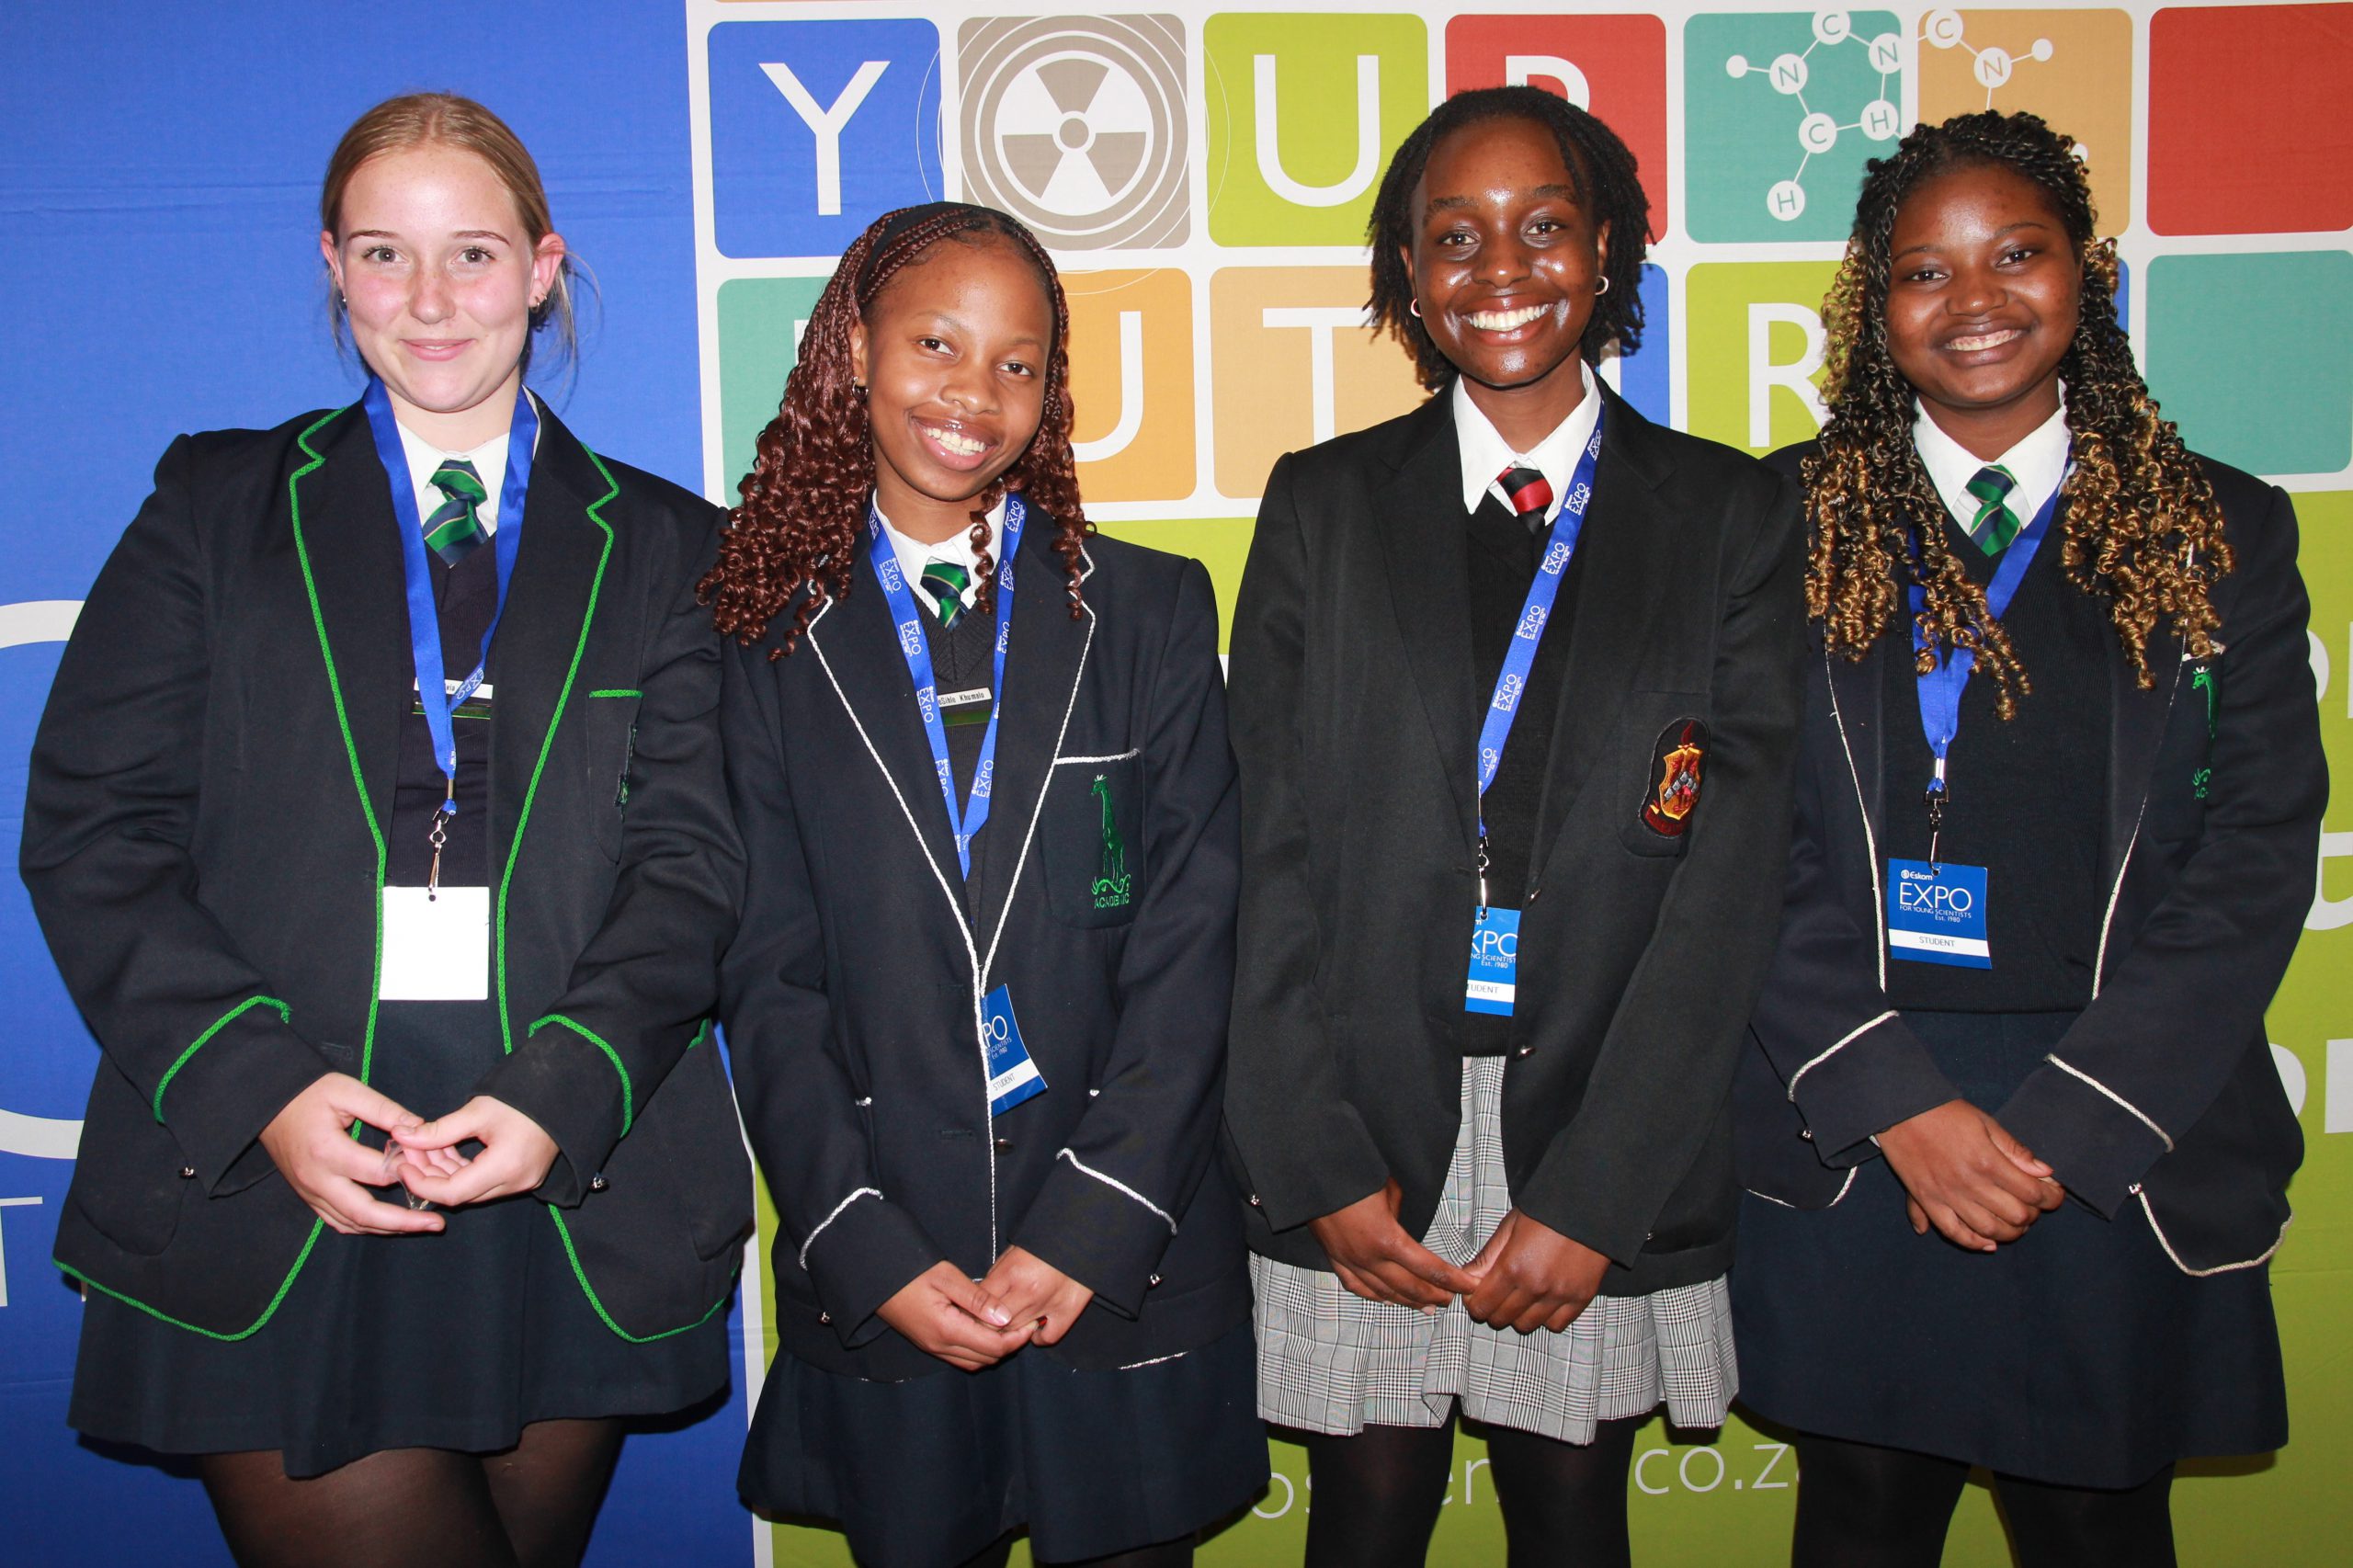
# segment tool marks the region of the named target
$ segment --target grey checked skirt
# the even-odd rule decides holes
[[[1728,1291],[1723,1278],[1638,1297],[1598,1297],[1566,1330],[1522,1335],[1476,1323],[1458,1299],[1437,1314],[1366,1300],[1347,1291],[1334,1273],[1282,1264],[1253,1255],[1260,1416],[1269,1422],[1322,1435],[1352,1437],[1368,1424],[1427,1428],[1445,1425],[1459,1400],[1465,1417],[1574,1443],[1590,1443],[1597,1422],[1645,1415],[1664,1403],[1672,1424],[1685,1427],[1719,1427],[1738,1388]],[[1500,1129],[1504,1058],[1464,1058],[1461,1128],[1439,1204],[1424,1244],[1452,1263],[1467,1265],[1510,1209]]]

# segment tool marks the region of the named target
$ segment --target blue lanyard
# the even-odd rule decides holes
[[[1948,801],[1947,762],[1949,746],[1959,729],[1961,695],[1974,665],[1973,650],[1956,647],[1916,682],[1923,731],[1934,757],[1932,777],[1925,791],[1931,827],[1930,863],[1936,862],[1936,843]],[[1985,590],[1989,612],[1997,620],[2006,611],[2052,524],[2065,479],[2006,549]],[[1915,652],[1927,650],[1930,643],[1917,622],[1925,603],[1924,589],[1915,582],[1908,586],[1908,599],[1914,620]]]
[[[393,510],[399,529],[418,703],[424,713],[435,759],[451,786],[440,814],[454,815],[457,756],[452,715],[483,685],[488,652],[504,609],[519,546],[529,472],[539,420],[531,397],[519,385],[509,431],[507,455],[495,533],[496,600],[475,665],[454,693],[448,692],[437,608],[415,488],[389,394],[381,381],[371,376],[363,402],[381,460],[390,481]]]
[[[943,723],[938,711],[934,668],[915,600],[885,531],[879,511],[870,505],[870,560],[894,621],[899,645],[909,669],[953,835],[961,869],[970,878],[970,846],[986,822],[990,811],[994,760],[1005,702],[1005,673],[1015,588],[1014,562],[1026,517],[1026,507],[1018,494],[1007,494],[997,570],[996,614],[991,710],[968,801],[960,809]]]
[[[1591,495],[1602,437],[1602,423],[1599,415],[1574,471],[1567,494],[1548,532],[1545,553],[1528,591],[1515,633],[1507,648],[1481,728],[1477,763],[1477,790],[1481,802],[1496,774],[1543,632],[1577,542]],[[1480,910],[1486,910],[1487,832],[1482,809],[1479,821]]]

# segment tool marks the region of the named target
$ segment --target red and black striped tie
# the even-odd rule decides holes
[[[1506,470],[1497,480],[1517,516],[1533,535],[1540,535],[1546,527],[1553,498],[1552,489],[1540,472],[1532,469],[1515,466]]]

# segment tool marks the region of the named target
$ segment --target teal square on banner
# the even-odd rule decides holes
[[[2144,359],[2151,390],[2193,449],[2262,475],[2337,473],[2353,460],[2353,252],[2325,250],[2264,254],[2167,256],[2148,264]]]
[[[1684,46],[1686,223],[1692,239],[1713,243],[1842,240],[1849,232],[1866,161],[1891,153],[1906,125],[1902,114],[1903,27],[1892,12],[1827,10],[1816,13],[1701,14],[1687,23]]]

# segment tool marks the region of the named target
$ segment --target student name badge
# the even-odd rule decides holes
[[[1467,1012],[1507,1017],[1513,1014],[1516,997],[1517,947],[1520,917],[1518,910],[1489,907],[1477,916],[1472,932],[1465,1005]]]
[[[1987,933],[1988,874],[1985,868],[1951,863],[1890,859],[1887,891],[1888,939],[1893,959],[1984,969],[1992,968]]]
[[[983,997],[982,1005],[983,1040],[986,1051],[989,1077],[988,1089],[992,1116],[998,1115],[1046,1091],[1047,1085],[1024,1044],[1009,999],[1009,986],[1001,985]]]
[[[490,891],[487,886],[443,886],[431,893],[422,886],[387,886],[382,889],[381,954],[378,994],[382,1001],[482,1001],[489,996]]]

